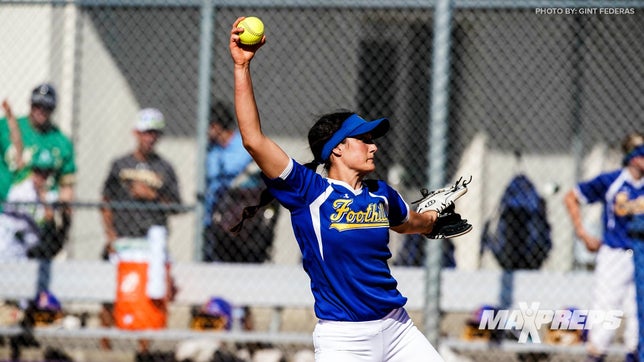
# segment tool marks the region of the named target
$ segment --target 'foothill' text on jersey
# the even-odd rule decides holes
[[[402,307],[408,301],[397,289],[397,282],[392,276],[387,261],[392,256],[388,246],[389,240],[389,227],[399,225],[408,219],[409,207],[398,192],[382,181],[366,181],[361,189],[355,190],[346,183],[326,178],[292,160],[281,176],[273,180],[265,179],[270,191],[280,203],[290,211],[293,230],[303,256],[303,266],[311,280],[311,288],[314,296],[316,317],[324,320],[343,321],[368,321],[382,318],[394,309]]]

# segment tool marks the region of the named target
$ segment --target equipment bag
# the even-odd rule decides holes
[[[538,269],[547,257],[552,247],[550,224],[547,220],[545,200],[539,194],[533,184],[526,176],[521,174],[514,177],[503,193],[500,204],[493,217],[485,223],[481,243],[482,248],[489,248],[503,269],[507,270],[526,269]]]

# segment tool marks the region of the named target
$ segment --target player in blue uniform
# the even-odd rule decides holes
[[[429,233],[438,215],[436,211],[428,211],[421,214],[411,210],[398,192],[382,181],[367,181],[364,177],[375,170],[375,154],[378,148],[373,140],[387,133],[390,121],[384,118],[369,122],[350,112],[331,113],[320,118],[309,131],[308,140],[315,160],[307,165],[301,165],[290,157],[275,143],[262,132],[251,79],[250,63],[257,50],[265,43],[265,39],[255,46],[240,46],[239,33],[244,31],[236,25],[244,18],[238,18],[233,25],[229,45],[234,64],[234,93],[236,114],[244,145],[261,169],[269,191],[291,214],[293,230],[303,256],[303,266],[311,280],[311,288],[315,301],[314,309],[319,321],[314,332],[315,355],[318,362],[386,361],[390,362],[443,361],[435,349],[413,323],[404,308],[407,299],[397,290],[397,283],[391,274],[387,261],[392,256],[388,246],[390,229],[400,233]],[[323,164],[328,178],[316,173],[315,168]]]
[[[627,136],[622,144],[622,148],[625,154],[623,162],[626,167],[631,171],[635,179],[638,180],[638,196],[634,199],[622,204],[619,209],[632,216],[628,222],[627,227],[628,236],[632,238],[633,254],[637,304],[637,318],[639,327],[638,342],[638,359],[632,359],[640,362],[644,361],[644,134],[640,133],[632,133]]]
[[[622,149],[624,153],[623,168],[601,174],[590,180],[582,182],[566,194],[565,202],[576,233],[590,251],[597,251],[595,274],[595,287],[592,309],[600,311],[623,310],[625,319],[624,342],[629,352],[624,361],[631,362],[636,361],[635,353],[638,345],[638,322],[636,318],[636,300],[633,255],[634,239],[628,235],[627,228],[633,217],[644,213],[644,137],[638,133],[628,134],[622,144]],[[616,331],[598,325],[589,331],[588,357],[587,361],[601,362]],[[604,228],[601,240],[587,232],[582,221],[580,204],[601,202],[604,207],[602,218]]]

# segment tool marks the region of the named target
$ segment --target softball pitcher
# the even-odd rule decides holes
[[[319,321],[313,334],[317,362],[386,361],[390,362],[443,361],[435,349],[413,323],[404,308],[407,299],[397,290],[397,283],[391,274],[387,261],[392,255],[388,247],[390,229],[400,233],[430,234],[440,213],[466,192],[465,184],[433,193],[431,202],[422,201],[422,213],[412,211],[397,191],[382,181],[366,181],[364,177],[375,170],[376,140],[389,130],[389,119],[383,118],[368,122],[352,112],[336,112],[321,117],[309,131],[308,139],[315,161],[303,166],[290,157],[262,131],[251,79],[250,63],[256,52],[265,42],[265,37],[256,45],[241,45],[238,38],[243,29],[236,27],[243,18],[237,18],[231,29],[229,46],[234,65],[234,95],[236,116],[245,147],[261,169],[269,191],[291,213],[292,227],[302,253],[303,266],[311,280],[311,288],[315,301],[314,309]],[[316,173],[315,168],[323,164],[328,178]]]

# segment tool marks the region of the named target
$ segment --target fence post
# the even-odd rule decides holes
[[[204,212],[204,205],[203,201],[205,193],[205,158],[207,143],[207,135],[211,90],[211,78],[212,56],[211,46],[213,39],[213,30],[214,8],[213,0],[203,0],[201,8],[199,64],[197,128],[196,141],[197,139],[197,152],[196,187],[197,195],[202,196],[197,198],[195,208],[195,221],[194,260],[199,262],[202,258],[202,250],[203,240],[202,235]]]
[[[433,189],[444,186],[445,180],[445,173],[447,136],[450,58],[451,15],[451,0],[437,0],[434,15],[434,30],[433,35],[431,80],[430,119],[428,169],[429,188]],[[440,328],[440,298],[441,264],[442,254],[441,241],[428,239],[426,246],[425,260],[426,274],[425,286],[426,290],[424,316],[424,324],[425,334],[431,343],[436,347],[438,343]]]

